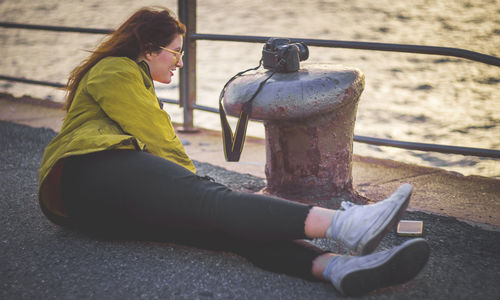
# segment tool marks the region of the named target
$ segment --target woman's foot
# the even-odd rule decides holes
[[[326,233],[326,237],[341,241],[350,249],[363,255],[373,252],[386,232],[392,228],[400,219],[404,213],[409,203],[412,190],[411,184],[403,184],[388,198],[375,204],[365,205],[356,205],[349,202],[343,202],[342,208],[336,211],[331,224]]]
[[[430,254],[430,249],[427,242],[423,239],[419,238],[410,240],[392,249],[364,256],[337,256],[332,258],[324,269],[323,277],[328,280],[343,294],[349,296],[357,296],[365,294],[376,289],[404,283],[415,277],[423,268],[427,262]]]

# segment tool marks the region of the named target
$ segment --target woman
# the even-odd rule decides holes
[[[403,185],[389,198],[376,204],[363,206],[349,205],[337,211],[288,201],[274,197],[236,192],[196,174],[196,170],[175,133],[168,114],[162,109],[155,94],[153,81],[169,83],[177,68],[183,67],[182,50],[185,28],[169,10],[161,8],[142,8],[134,14],[102,43],[89,57],[73,70],[68,81],[66,106],[67,114],[60,132],[46,148],[40,170],[39,200],[42,211],[54,223],[93,233],[105,234],[115,237],[121,235],[142,239],[175,239],[185,243],[203,246],[210,240],[212,247],[236,252],[265,269],[308,278],[331,281],[338,290],[347,295],[359,295],[381,287],[407,282],[424,267],[429,255],[429,247],[423,239],[410,240],[395,248],[380,253],[372,253],[385,233],[398,221],[408,205],[412,188],[407,184]],[[315,238],[330,238],[340,241],[362,256],[342,256],[316,248],[305,240]]]

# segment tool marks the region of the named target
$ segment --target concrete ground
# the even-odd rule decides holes
[[[0,137],[0,245],[1,299],[72,299],[76,298],[115,299],[156,298],[179,299],[241,298],[246,299],[306,299],[341,298],[332,286],[326,283],[309,281],[259,269],[240,257],[225,252],[184,246],[173,243],[98,239],[52,225],[41,213],[36,202],[38,168],[44,146],[54,137],[63,117],[61,111],[24,100],[13,100],[4,95],[0,99],[0,121]],[[367,299],[498,299],[500,292],[500,180],[473,176],[463,176],[438,169],[427,168],[390,161],[356,156],[353,163],[354,188],[372,200],[379,200],[389,195],[401,182],[410,182],[415,188],[410,209],[403,218],[424,220],[424,236],[430,244],[432,253],[429,262],[421,274],[407,284],[375,292],[363,297]],[[232,188],[256,192],[264,186],[264,144],[262,140],[252,139],[247,140],[241,163],[224,163],[219,133],[206,131],[195,134],[179,134],[186,143],[186,150],[195,161],[200,173],[209,175]],[[378,250],[387,249],[408,239],[391,232],[383,240]],[[337,250],[336,243],[319,240],[313,242],[324,249]]]

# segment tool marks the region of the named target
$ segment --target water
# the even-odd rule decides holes
[[[311,47],[308,63],[339,64],[360,69],[366,75],[366,85],[359,104],[355,133],[361,135],[417,142],[495,149],[500,149],[500,68],[457,58],[411,54],[327,48]],[[500,2],[487,0],[473,1],[433,1],[417,0],[410,3],[393,0],[372,1],[368,0],[340,1],[287,1],[285,6],[279,1],[237,0],[233,1],[199,0],[197,31],[203,33],[315,38],[319,39],[350,40],[457,47],[500,57]],[[5,29],[0,29],[1,74],[63,83],[71,69],[79,63],[103,36],[97,35]],[[137,8],[158,2],[124,0],[102,1],[97,0],[81,1],[26,0],[12,1],[0,1],[0,20],[25,23],[104,28],[114,28]],[[197,103],[216,108],[220,89],[230,77],[241,70],[256,66],[261,55],[262,44],[198,41]],[[468,175],[472,174],[500,178],[500,160],[465,156],[413,151],[354,143],[355,154],[389,159],[442,168]],[[62,101],[63,93],[51,88],[0,81],[0,91]],[[218,115],[195,111],[195,126],[220,130]],[[178,99],[178,78],[170,85],[156,85],[159,97]],[[169,104],[166,108],[174,121],[182,122],[182,110]],[[263,137],[264,133],[261,124],[251,124],[248,134]],[[161,1],[161,4],[176,9],[176,1]]]

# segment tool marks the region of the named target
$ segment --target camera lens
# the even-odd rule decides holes
[[[299,57],[300,61],[303,61],[308,59],[309,55],[309,51],[307,45],[303,43],[296,43],[296,45],[298,48]]]

